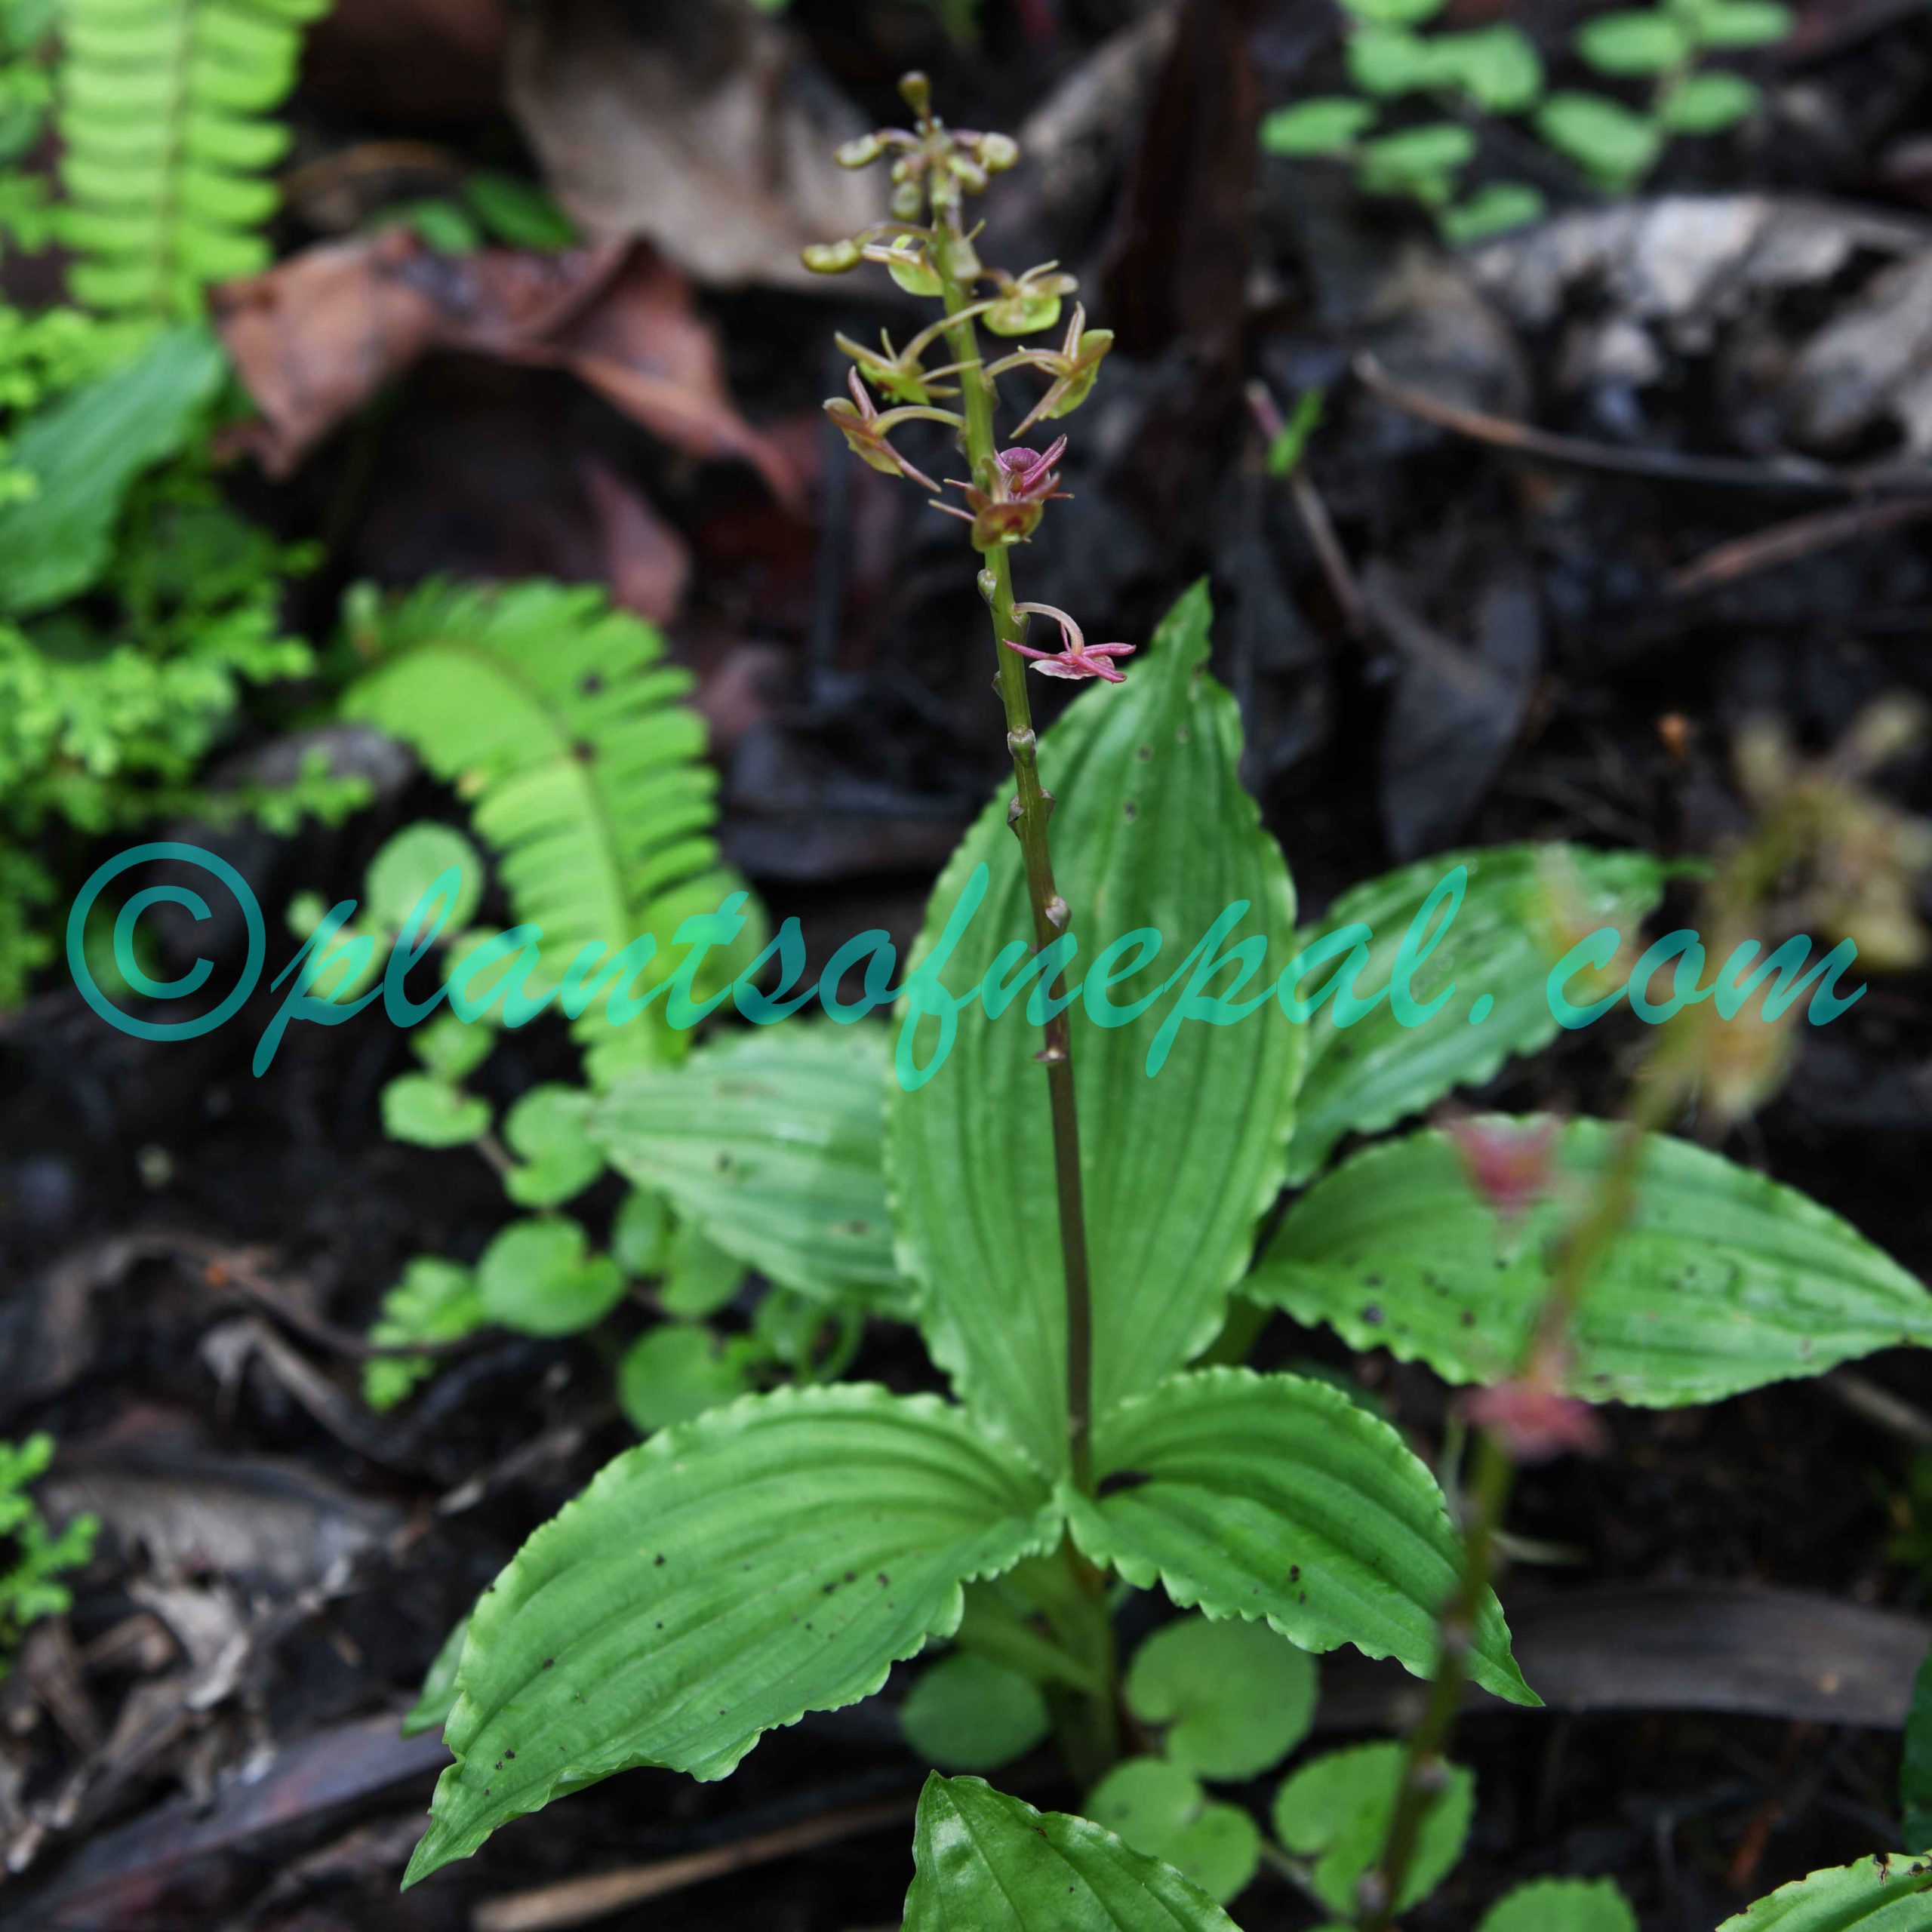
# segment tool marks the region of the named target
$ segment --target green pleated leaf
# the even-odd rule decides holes
[[[638,1073],[618,1083],[594,1115],[591,1131],[622,1173],[669,1201],[718,1247],[780,1284],[825,1299],[860,1300],[876,1306],[903,1306],[882,1171],[882,1104],[889,1042],[881,1026],[840,1027],[797,1021],[730,1035],[694,1053],[684,1066]]]
[[[1571,1332],[1574,1394],[1657,1407],[1713,1401],[1769,1383],[1813,1374],[1894,1344],[1932,1342],[1932,1299],[1917,1281],[1835,1214],[1799,1193],[1687,1142],[1656,1135],[1643,1158],[1633,1218],[1594,1272]],[[1575,1199],[1597,1182],[1612,1155],[1618,1130],[1604,1122],[1580,1120],[1562,1131],[1555,1158],[1561,1179],[1552,1200],[1506,1223],[1472,1189],[1455,1147],[1433,1130],[1364,1151],[1318,1184],[1287,1214],[1244,1292],[1309,1323],[1327,1322],[1355,1348],[1383,1347],[1457,1383],[1496,1380],[1518,1364],[1550,1284],[1549,1256]]]
[[[431,1663],[416,1704],[401,1721],[401,1734],[408,1738],[441,1727],[446,1723],[457,1695],[457,1676],[468,1634],[469,1620],[466,1616],[453,1629]]]
[[[1453,1090],[1491,1079],[1509,1057],[1539,1050],[1559,1030],[1544,989],[1549,971],[1583,933],[1605,924],[1633,934],[1662,894],[1664,867],[1641,852],[1601,853],[1576,845],[1527,844],[1441,854],[1370,881],[1339,898],[1324,918],[1298,938],[1299,949],[1340,946],[1346,928],[1367,928],[1360,960],[1349,949],[1311,971],[1300,997],[1312,1001],[1334,978],[1360,1001],[1380,1002],[1346,1026],[1337,1024],[1337,995],[1330,994],[1309,1020],[1307,1068],[1298,1098],[1288,1178],[1299,1183],[1320,1170],[1345,1133],[1374,1133],[1423,1110]],[[1410,931],[1432,893],[1460,870],[1467,878],[1463,894],[1446,928],[1453,893],[1416,934],[1407,958],[1413,959],[1435,929],[1441,937],[1404,979],[1419,1013],[1454,988],[1435,1017],[1405,1027],[1386,995]]]
[[[1302,1377],[1223,1368],[1189,1373],[1123,1406],[1098,1433],[1098,1500],[1063,1491],[1073,1534],[1082,1551],[1143,1589],[1160,1583],[1175,1602],[1214,1617],[1263,1620],[1303,1649],[1319,1653],[1351,1643],[1371,1657],[1393,1656],[1416,1675],[1429,1675],[1437,1659],[1435,1615],[1454,1590],[1459,1569],[1458,1543],[1435,1479],[1393,1429],[1330,1384]],[[1500,1608],[1491,1595],[1479,1620],[1470,1666],[1475,1681],[1513,1702],[1535,1703],[1513,1660]]]
[[[91,587],[108,563],[113,534],[128,488],[143,471],[174,454],[184,445],[220,382],[225,365],[219,347],[203,330],[180,327],[159,334],[133,361],[72,392],[29,420],[12,443],[9,464],[32,475],[37,486],[33,497],[0,506],[0,611],[17,615],[43,610]]]
[[[406,1883],[474,1851],[497,1827],[582,1786],[638,1764],[666,1765],[707,1780],[728,1776],[766,1730],[856,1702],[880,1688],[892,1664],[957,1628],[964,1581],[996,1574],[1051,1543],[1058,1531],[1041,1480],[942,1401],[857,1386],[774,1392],[668,1429],[608,1465],[583,1494],[535,1534],[478,1604],[458,1675],[459,1695],[445,1737],[458,1761],[444,1773]]]
[[[1932,1922],[1932,1859],[1905,1857],[1882,1854],[1850,1866],[1822,1870],[1780,1888],[1723,1923],[1717,1932],[1925,1932]]]
[[[1279,1187],[1302,1038],[1267,992],[1292,946],[1292,897],[1284,860],[1237,779],[1241,734],[1232,698],[1205,672],[1210,607],[1204,585],[1183,597],[1118,688],[1102,685],[1080,697],[1041,742],[1041,777],[1058,801],[1051,824],[1057,879],[1081,948],[1069,977],[1084,980],[1100,952],[1140,928],[1161,936],[1159,954],[1103,995],[1120,1009],[1179,975],[1182,983],[1130,1026],[1096,1026],[1081,996],[1070,1014],[1082,1137],[1082,1174],[1094,1291],[1095,1403],[1100,1413],[1155,1383],[1211,1340],[1262,1213]],[[1066,1457],[1064,1298],[1046,1081],[1024,995],[995,1020],[979,1002],[958,1016],[957,1042],[925,1085],[888,1088],[887,1155],[904,1268],[922,1287],[924,1322],[935,1355],[972,1404],[1054,1468]],[[977,986],[1002,947],[1029,948],[1032,930],[1017,843],[1006,824],[1008,789],[1002,787],[955,855],[936,890],[915,961],[927,956],[980,866],[990,879],[986,897],[940,975],[955,997]],[[1195,945],[1234,901],[1250,902],[1235,932],[1269,954],[1242,996],[1266,1003],[1238,1025],[1182,1025],[1158,1075],[1149,1077],[1149,1053],[1196,969],[1180,970]],[[930,1062],[938,1023],[928,1017],[900,1048],[916,1067]],[[1223,966],[1212,989],[1225,995],[1233,972]],[[1140,954],[1131,946],[1109,963],[1115,971]]]
[[[1112,1834],[1084,1819],[1038,1811],[972,1777],[946,1779],[934,1774],[921,1795],[915,1834],[915,1877],[907,1897],[903,1932],[1239,1932],[1220,1906],[1170,1866],[1131,1850]]]

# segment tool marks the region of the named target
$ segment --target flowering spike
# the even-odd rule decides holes
[[[1583,1401],[1566,1395],[1540,1377],[1524,1376],[1474,1392],[1467,1400],[1465,1411],[1471,1421],[1496,1436],[1515,1463],[1543,1463],[1571,1451],[1588,1454],[1600,1454],[1607,1445],[1607,1434],[1600,1418]]]
[[[1559,1122],[1548,1115],[1524,1127],[1466,1117],[1449,1120],[1444,1129],[1460,1155],[1472,1185],[1506,1221],[1518,1220],[1547,1194],[1552,1183]]]

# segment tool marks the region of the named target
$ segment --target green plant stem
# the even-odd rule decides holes
[[[1447,1780],[1446,1752],[1468,1681],[1468,1659],[1478,1616],[1491,1580],[1497,1537],[1515,1478],[1515,1464],[1494,1432],[1478,1434],[1469,1485],[1462,1561],[1455,1588],[1438,1618],[1438,1657],[1422,1717],[1409,1737],[1390,1825],[1377,1863],[1360,1884],[1358,1922],[1363,1932],[1387,1932],[1396,1915],[1426,1817]],[[1611,1162],[1581,1217],[1564,1241],[1519,1372],[1531,1377],[1555,1377],[1561,1373],[1568,1331],[1592,1272],[1635,1209],[1638,1170],[1648,1136],[1669,1118],[1681,1091],[1677,1078],[1640,1076]]]
[[[1079,1131],[1069,1020],[1064,1009],[1045,1022],[1041,1059],[1047,1072],[1066,1299],[1067,1438],[1072,1481],[1090,1494],[1094,1486],[1091,1438],[1092,1326],[1091,1281],[1086,1241]],[[1009,555],[1002,547],[986,555],[980,583],[991,614],[1001,696],[1017,783],[1008,820],[1022,848],[1038,950],[1048,948],[1067,931],[1068,909],[1054,884],[1048,827],[1054,801],[1039,778],[1023,660],[1007,645],[1025,641],[1025,623],[1015,612]],[[993,389],[985,374],[975,324],[961,312],[974,305],[945,260],[958,235],[955,216],[938,251],[949,345],[960,376],[966,455],[974,481],[990,491],[998,471]]]

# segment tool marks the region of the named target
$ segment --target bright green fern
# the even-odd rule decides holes
[[[330,0],[67,0],[59,127],[63,140],[61,238],[77,254],[69,287],[85,305],[106,312],[189,315],[198,311],[206,285],[263,269],[271,254],[259,230],[276,208],[276,189],[264,174],[286,152],[288,131],[272,117],[296,78],[304,25],[326,12]]]
[[[0,1675],[5,1675],[9,1658],[29,1626],[47,1617],[64,1614],[70,1604],[69,1592],[55,1579],[88,1561],[98,1527],[93,1516],[78,1516],[56,1536],[26,1491],[27,1485],[45,1473],[54,1457],[53,1438],[40,1433],[17,1445],[0,1441]]]
[[[499,854],[500,874],[518,919],[541,928],[545,964],[560,974],[582,945],[601,944],[614,954],[645,933],[657,939],[658,957],[644,985],[675,968],[675,934],[686,917],[714,912],[742,882],[720,863],[715,838],[716,774],[704,760],[705,726],[686,702],[690,674],[664,660],[664,640],[651,626],[609,606],[601,590],[531,581],[488,590],[429,585],[362,629],[358,641],[380,659],[345,697],[345,711],[411,743],[429,768],[469,801],[477,831]],[[666,1050],[660,1004],[648,1009],[651,1022],[614,1033],[595,1004],[579,1023],[593,1078]],[[762,943],[761,922],[749,916],[746,929],[709,980],[721,984]]]

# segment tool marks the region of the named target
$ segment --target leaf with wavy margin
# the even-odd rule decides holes
[[[1817,1871],[1774,1892],[1724,1922],[1717,1932],[1927,1932],[1932,1920],[1932,1860],[1882,1854],[1849,1866]]]
[[[1351,1643],[1371,1657],[1392,1656],[1418,1676],[1432,1673],[1437,1658],[1436,1614],[1456,1586],[1460,1546],[1435,1480],[1394,1429],[1329,1383],[1294,1376],[1220,1367],[1183,1374],[1120,1407],[1097,1434],[1098,1497],[1090,1500],[1062,1486],[1071,1529],[1081,1551],[1143,1589],[1159,1583],[1177,1604],[1214,1617],[1262,1619],[1303,1649],[1321,1653]],[[1493,1594],[1478,1621],[1470,1670],[1477,1683],[1514,1703],[1536,1703],[1510,1654],[1508,1631]]]
[[[882,1164],[882,1088],[889,1046],[884,1028],[795,1023],[730,1035],[695,1051],[681,1066],[648,1070],[619,1081],[593,1115],[591,1132],[615,1165],[634,1183],[669,1199],[718,1247],[781,1284],[811,1295],[901,1310],[908,1304],[895,1262]]]
[[[1096,1027],[1077,1001],[1071,1014],[1094,1309],[1094,1401],[1097,1414],[1158,1381],[1211,1342],[1250,1252],[1257,1220],[1279,1190],[1302,1038],[1272,998],[1238,1025],[1184,1024],[1158,1075],[1148,1077],[1149,1049],[1183,989],[1177,987],[1131,1026]],[[1244,996],[1264,995],[1292,949],[1293,898],[1284,860],[1239,783],[1240,724],[1232,697],[1205,672],[1211,608],[1204,585],[1182,598],[1121,686],[1087,692],[1040,742],[1041,774],[1058,801],[1052,827],[1057,881],[1081,947],[1069,977],[1082,977],[1109,944],[1144,926],[1161,935],[1161,952],[1131,977],[1108,982],[1111,1002],[1124,1007],[1163,986],[1232,901],[1251,903],[1237,934],[1266,937],[1268,952]],[[886,1152],[903,1268],[921,1286],[930,1345],[967,1400],[1056,1469],[1066,1459],[1064,1296],[1046,1082],[1023,998],[995,1020],[979,1002],[959,1017],[957,1043],[930,1082],[910,1093],[888,1084]],[[943,974],[955,995],[979,983],[1002,946],[1032,938],[1023,875],[1002,789],[968,835],[936,888],[914,965],[931,950],[977,866],[989,869],[990,888]],[[933,1022],[915,1033],[917,1065],[930,1059]]]
[[[859,1701],[881,1687],[891,1665],[958,1627],[964,1581],[998,1574],[1057,1540],[1057,1521],[1040,1477],[940,1400],[854,1386],[774,1392],[669,1429],[608,1465],[581,1496],[536,1533],[477,1604],[457,1675],[458,1698],[445,1736],[458,1761],[444,1772],[406,1883],[474,1851],[496,1828],[560,1796],[635,1765],[665,1765],[708,1781],[728,1775],[765,1730]]]
[[[1113,1834],[1083,1818],[1040,1811],[974,1777],[944,1778],[931,1776],[920,1800],[913,1847],[917,1873],[906,1899],[903,1932],[1239,1932],[1235,1923],[1218,1905],[1170,1866],[1130,1850]]]
[[[1582,934],[1606,924],[1632,935],[1660,898],[1666,869],[1661,862],[1640,851],[1600,852],[1577,845],[1525,844],[1443,854],[1367,881],[1342,896],[1320,922],[1298,937],[1297,947],[1306,949],[1358,923],[1370,928],[1367,960],[1358,974],[1342,958],[1312,971],[1302,997],[1311,997],[1339,972],[1355,995],[1366,1000],[1386,989],[1412,924],[1435,888],[1460,866],[1468,874],[1460,904],[1435,942],[1408,979],[1412,996],[1423,1009],[1453,985],[1454,998],[1439,1014],[1415,1026],[1403,1026],[1386,999],[1346,1028],[1338,1025],[1332,995],[1308,1021],[1308,1063],[1299,1094],[1287,1179],[1299,1184],[1320,1170],[1346,1133],[1375,1133],[1423,1109],[1451,1091],[1491,1080],[1509,1057],[1540,1050],[1559,1031],[1544,988],[1549,970]],[[1471,1011],[1486,998],[1491,1004],[1481,1023],[1472,1024]]]
[[[1640,1171],[1634,1217],[1595,1271],[1572,1327],[1572,1391],[1583,1398],[1663,1407],[1713,1401],[1771,1382],[1820,1374],[1841,1362],[1897,1344],[1932,1342],[1932,1298],[1915,1279],[1833,1213],[1798,1192],[1686,1141],[1654,1135]],[[1620,1130],[1604,1121],[1576,1121],[1561,1131],[1555,1158],[1561,1182],[1549,1201],[1506,1223],[1473,1191],[1457,1151],[1441,1133],[1429,1131],[1363,1151],[1312,1188],[1286,1215],[1242,1292],[1307,1323],[1327,1322],[1355,1348],[1383,1347],[1458,1383],[1496,1380],[1518,1362],[1550,1284],[1549,1258],[1575,1198],[1604,1172]],[[1524,1132],[1533,1122],[1507,1120],[1499,1125]]]

